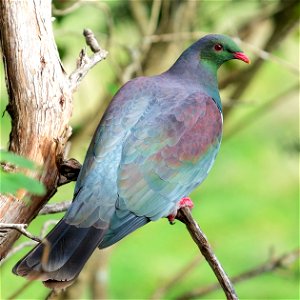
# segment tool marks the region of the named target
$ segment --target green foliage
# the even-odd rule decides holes
[[[27,176],[20,172],[8,172],[1,168],[0,169],[0,176],[1,182],[0,189],[0,193],[5,194],[15,194],[19,189],[24,189],[33,194],[37,195],[41,195],[45,193],[45,189],[42,183],[32,178]],[[23,169],[36,170],[35,164],[31,161],[21,156],[14,154],[14,153],[1,150],[0,153],[0,159],[1,163],[11,164],[15,166]]]

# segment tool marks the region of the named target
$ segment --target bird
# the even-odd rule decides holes
[[[218,88],[217,71],[220,66],[227,61],[235,59],[250,63],[249,59],[231,37],[218,34],[209,34],[201,38],[186,49],[168,70],[158,75],[149,77],[138,77],[129,81],[121,87],[111,101],[94,134],[77,180],[71,205],[64,216],[45,238],[14,266],[13,273],[31,280],[41,280],[49,288],[65,287],[72,283],[78,276],[88,259],[97,247],[101,249],[111,246],[132,232],[150,222],[167,216],[172,223],[179,208],[183,206],[193,206],[192,202],[188,196],[207,176],[215,160],[221,144],[223,120],[221,99]]]

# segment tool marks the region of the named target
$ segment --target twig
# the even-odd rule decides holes
[[[78,0],[66,8],[64,9],[60,9],[56,8],[54,4],[52,2],[52,14],[56,16],[63,16],[71,13],[80,7],[82,3],[80,0]]]
[[[199,31],[195,31],[193,32],[182,32],[168,33],[156,35],[150,35],[145,38],[149,39],[152,43],[164,42],[168,42],[167,43],[175,41],[190,40],[194,40],[198,39],[204,35],[208,33],[207,32]]]
[[[31,247],[36,245],[36,241],[26,241],[11,249],[11,251],[9,251],[5,258],[0,261],[0,266],[2,266],[7,260],[15,254],[20,251],[24,248],[27,247]]]
[[[30,281],[28,281],[19,288],[13,292],[14,293],[7,298],[9,300],[13,300],[17,299],[19,295],[31,285],[35,282],[32,280]]]
[[[69,200],[61,202],[58,203],[50,204],[45,205],[41,210],[40,209],[39,215],[45,215],[58,213],[66,211],[69,207],[71,203],[71,201]]]
[[[300,74],[299,73],[299,67],[295,66],[289,62],[273,54],[262,49],[244,41],[237,37],[233,37],[238,44],[242,44],[245,47],[249,49],[252,53],[264,60],[268,60],[276,63],[281,65],[296,75]],[[150,35],[145,38],[149,39],[153,43],[163,42],[167,42],[185,40],[191,40],[198,39],[206,33],[199,31],[189,32],[170,33],[158,35]]]
[[[200,261],[202,257],[200,256],[196,256],[182,269],[172,278],[166,283],[162,286],[157,289],[150,298],[151,299],[164,299],[164,295],[170,290],[179,282],[184,278],[197,266]]]
[[[123,84],[132,78],[136,74],[142,73],[142,63],[146,58],[152,45],[152,41],[147,37],[154,33],[158,25],[159,15],[161,8],[161,0],[153,1],[151,11],[151,15],[149,19],[146,16],[145,3],[135,1],[131,0],[130,3],[132,12],[136,20],[143,37],[142,41],[138,49],[131,49],[127,47],[124,47],[128,52],[131,58],[131,62],[124,70],[122,75],[120,79]]]
[[[55,220],[51,219],[52,220],[47,220],[43,225],[40,232],[40,236],[43,238],[45,237],[49,227],[53,225],[56,225],[57,224],[59,220]]]
[[[273,271],[277,269],[286,267],[290,265],[298,259],[300,254],[300,249],[296,249],[277,258],[273,258],[269,261],[257,267],[231,278],[231,283],[236,283],[240,282],[256,277],[265,273]],[[203,288],[196,289],[180,296],[175,299],[180,300],[185,300],[199,298],[219,289],[221,287],[217,284],[213,284]]]
[[[41,239],[39,237],[35,236],[26,230],[26,229],[28,225],[26,224],[22,224],[4,223],[0,223],[0,230],[3,229],[12,229],[16,230],[27,237],[37,242],[41,242]]]
[[[292,0],[290,1],[282,1],[278,2],[278,8],[281,8],[272,16],[274,23],[273,30],[271,34],[265,42],[263,49],[264,51],[269,53],[277,49],[286,36],[295,29],[299,22],[298,0]],[[253,64],[240,76],[238,81],[230,96],[233,99],[240,99],[245,92],[247,88],[257,73],[261,68],[265,60],[258,56],[253,62]],[[224,107],[223,112],[224,119],[228,116],[232,109],[232,107]]]
[[[146,35],[147,34],[148,24],[148,15],[147,8],[145,4],[145,2],[141,1],[130,0],[129,3],[131,11],[132,14],[138,28],[142,34],[142,35]]]
[[[33,241],[28,241],[24,242],[13,248],[9,251],[5,258],[3,258],[0,262],[0,266],[1,266],[11,257],[16,253],[22,250],[23,248],[31,246],[35,246],[37,241],[35,240],[31,240]],[[49,226],[50,226],[57,223],[59,221],[57,220],[49,220],[44,223],[40,232],[40,241],[45,236],[47,231],[48,231]]]
[[[95,37],[93,32],[89,29],[84,29],[83,34],[85,38],[86,44],[89,46],[93,53],[96,53],[100,51],[101,49],[98,42]]]
[[[263,104],[257,109],[254,112],[250,113],[241,120],[237,121],[236,125],[235,125],[224,134],[223,139],[224,142],[228,140],[233,136],[243,130],[248,126],[252,125],[254,120],[257,121],[257,119],[264,115],[265,113],[269,112],[283,101],[287,99],[289,94],[299,90],[299,85],[297,82],[296,84],[290,87],[289,88],[278,95],[277,95],[268,101]]]
[[[77,62],[77,67],[75,71],[69,76],[70,86],[71,91],[75,91],[81,81],[86,75],[91,68],[92,68],[99,62],[107,57],[108,52],[100,47],[93,33],[90,29],[84,29],[83,35],[85,36],[86,42],[89,47],[90,47],[94,54],[93,55],[89,57],[84,49],[81,50],[78,61]]]
[[[217,258],[213,252],[211,247],[205,235],[200,228],[196,221],[193,219],[189,208],[183,206],[178,212],[176,218],[185,224],[191,236],[201,252],[209,264],[216,276],[228,300],[237,300],[238,298],[231,282]]]
[[[243,45],[243,48],[247,48],[254,54],[264,60],[268,60],[272,62],[276,63],[282,66],[293,73],[298,76],[300,71],[298,67],[287,61],[273,54],[258,47],[254,45],[241,40],[239,38],[235,37],[236,42]]]
[[[153,1],[151,11],[151,15],[149,21],[147,25],[147,34],[153,34],[156,30],[158,25],[158,21],[160,10],[161,10],[162,0],[155,0],[157,1]]]

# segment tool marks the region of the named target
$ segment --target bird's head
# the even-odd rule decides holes
[[[232,59],[238,59],[243,61],[249,64],[250,62],[249,58],[248,58],[234,41],[229,37],[224,35],[210,34],[200,39],[196,44],[200,53],[200,60],[204,62],[208,62],[208,63],[217,67],[218,68],[225,62]]]

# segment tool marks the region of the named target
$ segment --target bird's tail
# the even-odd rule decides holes
[[[17,263],[13,269],[13,271],[16,275],[23,276],[31,280],[35,280],[36,279],[44,281],[45,285],[52,287],[61,284],[62,287],[66,286],[76,278],[82,269],[84,265],[94,250],[102,240],[106,230],[98,229],[94,227],[82,228],[67,224],[63,218],[46,237],[44,241],[39,244]]]

